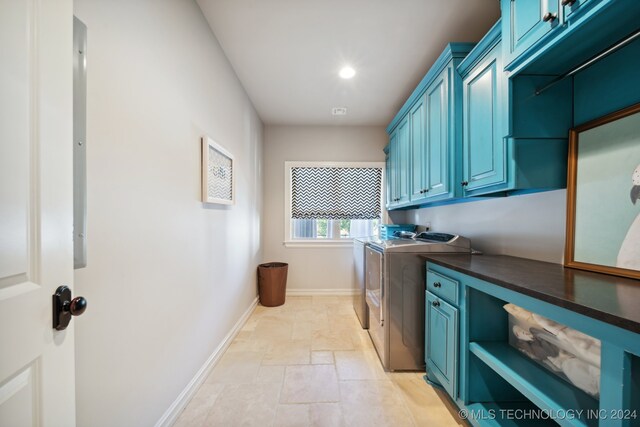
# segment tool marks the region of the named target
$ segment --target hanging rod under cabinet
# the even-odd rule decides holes
[[[599,53],[566,73],[559,76],[552,80],[543,87],[536,89],[535,94],[536,96],[542,93],[564,79],[573,75],[584,69],[615,52],[637,39],[640,38],[640,29],[639,29]]]

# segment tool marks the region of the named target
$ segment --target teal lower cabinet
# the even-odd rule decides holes
[[[522,426],[539,425],[640,427],[640,333],[547,302],[505,285],[499,278],[495,284],[483,279],[445,261],[446,255],[429,256],[427,265],[426,320],[426,346],[427,380],[441,384],[459,407],[463,417],[473,426]],[[509,335],[515,327],[504,308],[508,302],[597,339],[601,344],[599,362],[600,368],[594,375],[599,385],[599,394],[589,394],[573,384],[566,378],[528,357],[509,343]],[[459,302],[457,308],[429,290],[446,290],[450,302],[453,298],[452,285],[460,286],[454,298]],[[581,291],[588,288],[597,293],[592,273],[574,292]],[[540,275],[526,280],[546,280],[550,277],[540,270]],[[602,298],[592,294],[599,301],[607,299],[605,287]],[[632,279],[604,278],[612,282]],[[571,271],[566,277],[577,280]],[[485,265],[491,261],[491,256],[486,256]],[[503,264],[494,269],[500,274]],[[572,357],[560,351],[560,357]],[[521,260],[517,258],[501,257],[501,259]],[[640,286],[635,295],[640,298]],[[542,266],[555,264],[537,263]]]
[[[457,397],[458,343],[459,336],[458,329],[458,309],[447,303],[441,298],[427,291],[426,296],[425,314],[426,320],[426,344],[425,355],[427,370],[432,381],[440,383],[453,399]]]

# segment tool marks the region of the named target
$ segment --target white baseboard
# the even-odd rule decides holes
[[[288,296],[351,296],[355,295],[360,291],[353,289],[347,289],[287,289],[286,294]]]
[[[155,425],[155,427],[169,427],[173,425],[183,410],[187,405],[200,386],[205,380],[246,322],[258,304],[258,297],[256,297],[249,307],[226,336],[183,390]]]

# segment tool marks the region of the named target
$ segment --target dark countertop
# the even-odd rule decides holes
[[[558,264],[500,255],[433,254],[422,256],[428,261],[503,287],[625,329],[640,334],[640,280],[631,279],[567,268]]]

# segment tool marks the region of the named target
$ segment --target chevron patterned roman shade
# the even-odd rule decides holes
[[[381,191],[382,169],[373,167],[291,167],[291,219],[375,219],[381,217]]]

